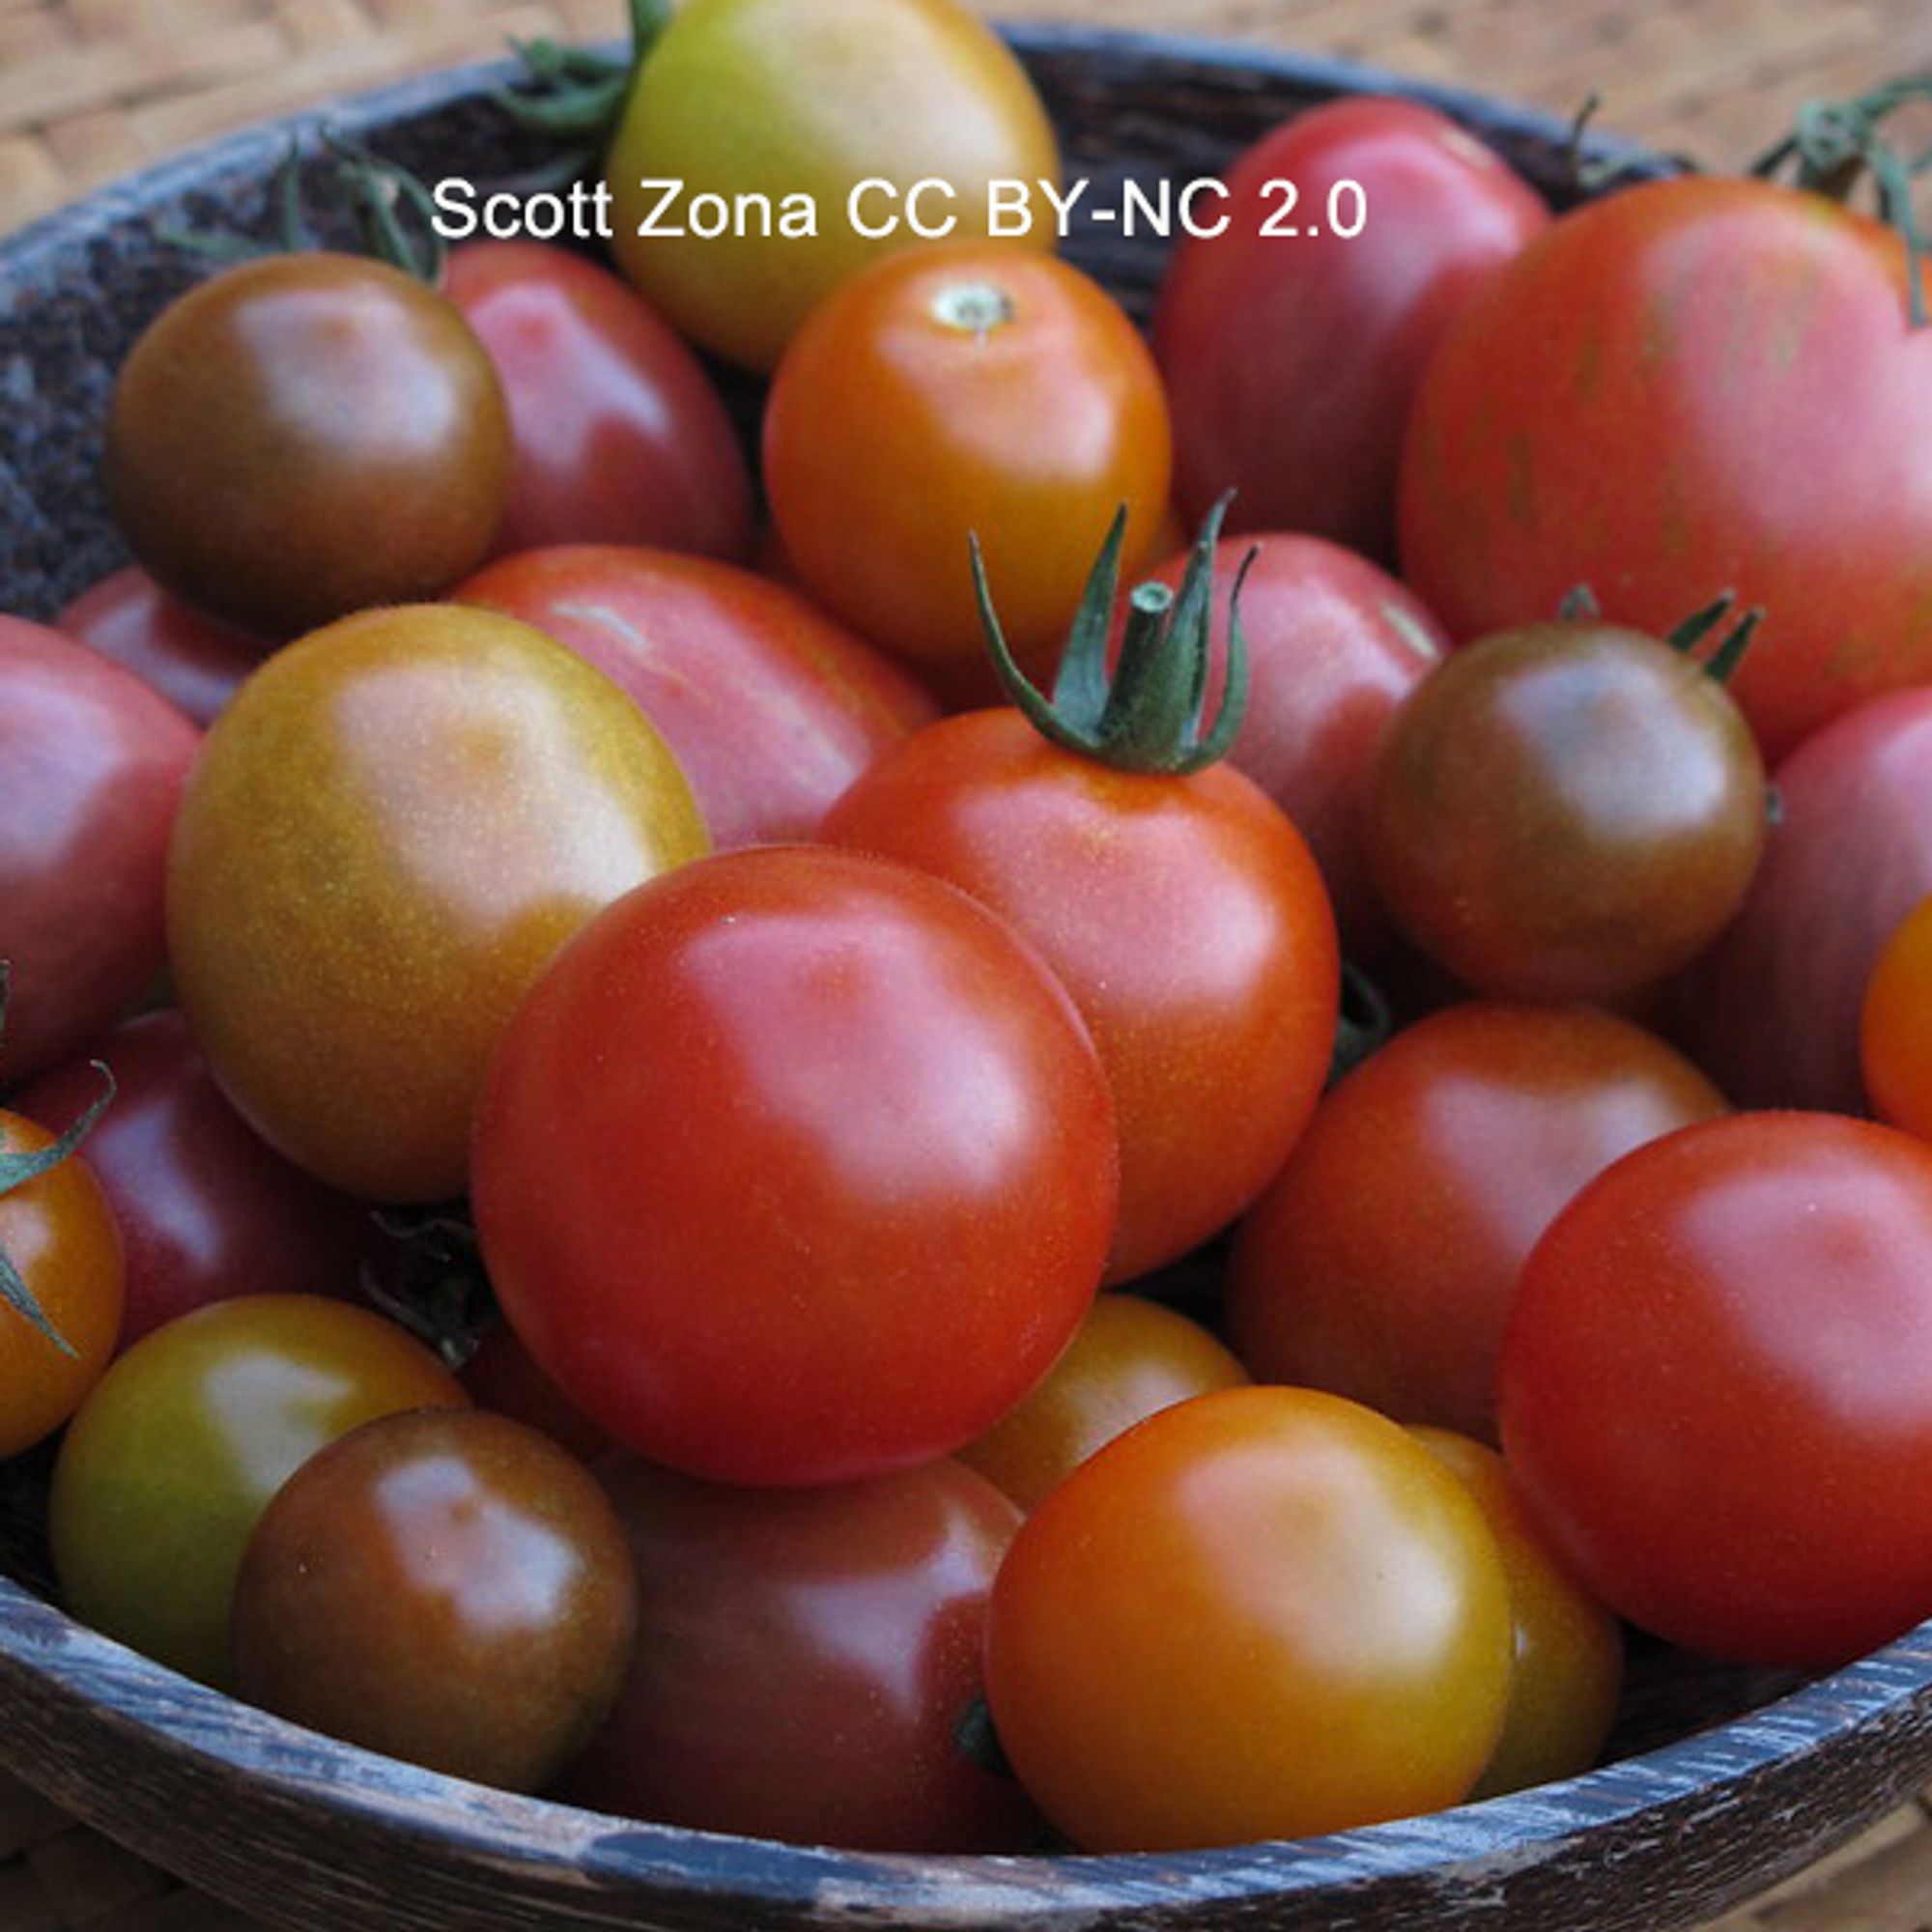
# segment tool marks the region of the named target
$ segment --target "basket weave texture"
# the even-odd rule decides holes
[[[1336,55],[1571,112],[1595,92],[1605,127],[1718,166],[1739,167],[1776,137],[1804,99],[1850,95],[1904,71],[1932,68],[1932,5],[1917,0],[1003,0],[982,10],[1009,18],[1054,18],[1223,38]],[[102,183],[221,131],[408,74],[500,53],[509,38],[615,39],[622,27],[621,0],[0,0],[0,233]],[[0,1928],[12,1932],[249,1932],[256,1922],[178,1885],[0,1773]],[[1720,1920],[1707,1932],[1927,1932],[1932,1926],[1932,1814],[1921,1798],[1796,1880]]]

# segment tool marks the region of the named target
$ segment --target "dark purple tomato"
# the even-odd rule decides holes
[[[115,1098],[88,1136],[84,1157],[111,1202],[126,1252],[127,1296],[120,1345],[124,1349],[163,1321],[205,1303],[242,1294],[279,1292],[353,1297],[375,1236],[367,1206],[318,1183],[261,1141],[222,1095],[183,1016],[172,1009],[141,1014],[90,1043],[86,1054],[42,1073],[16,1095],[18,1108],[56,1133],[65,1129],[97,1095],[100,1083],[90,1060],[106,1063],[118,1084]]]
[[[935,1853],[1023,1849],[1038,1835],[1037,1816],[1012,1780],[994,1775],[968,1750],[960,1733],[981,1687],[981,1637],[992,1578],[1021,1519],[1019,1510],[979,1474],[947,1460],[855,1483],[803,1491],[751,1491],[703,1483],[624,1457],[599,1468],[629,1535],[639,1583],[639,1626],[634,1664],[614,1714],[564,1787],[574,1803],[666,1823],[846,1848]]]
[[[0,1053],[0,1088],[70,1056],[132,1005],[156,978],[164,958],[163,897],[168,834],[200,736],[190,720],[132,673],[54,629],[0,615],[0,957],[10,964],[11,988]]]
[[[313,1729],[414,1763],[508,1790],[537,1791],[573,1762],[611,1708],[631,1659],[637,1594],[623,1530],[598,1483],[579,1462],[534,1429],[484,1410],[428,1408],[381,1416],[335,1439],[301,1465],[273,1497],[250,1535],[236,1580],[231,1634],[235,1694]]]
[[[270,647],[261,640],[213,621],[168,594],[145,570],[129,565],[96,583],[61,612],[56,627],[133,671],[201,725],[208,725]]]

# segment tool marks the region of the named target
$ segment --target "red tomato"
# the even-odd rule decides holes
[[[613,1459],[599,1469],[629,1535],[641,1611],[635,1659],[617,1708],[563,1788],[572,1803],[668,1824],[848,1848],[937,1853],[1028,1849],[1039,1837],[1039,1819],[1016,1785],[971,1757],[960,1725],[981,1690],[984,1614],[995,1573],[1021,1517],[982,1477],[945,1460],[859,1482],[805,1491],[751,1491],[693,1480],[632,1459]]]
[[[968,533],[978,532],[1003,624],[1016,656],[1035,670],[1054,662],[1111,519],[1123,503],[1130,513],[1122,567],[1131,572],[1148,556],[1168,504],[1172,435],[1158,372],[1128,318],[1099,286],[1060,260],[996,244],[950,243],[888,258],[840,284],[802,327],[774,377],[765,420],[763,475],[785,550],[806,587],[882,646],[923,666],[948,689],[991,691],[968,557]]]
[[[1281,1164],[1313,1107],[1328,1069],[1336,1024],[1339,968],[1333,919],[1318,870],[1295,830],[1254,782],[1222,764],[1182,777],[1122,771],[1048,743],[1017,710],[966,713],[927,727],[856,783],[826,818],[821,838],[918,866],[973,894],[1035,944],[1069,990],[1093,1033],[1113,1094],[1122,1145],[1121,1210],[1108,1280],[1127,1281],[1183,1254],[1236,1216]]]
[[[321,1185],[264,1143],[224,1098],[182,1015],[173,1009],[144,1013],[92,1042],[88,1053],[110,1066],[117,1094],[87,1137],[84,1158],[112,1205],[126,1250],[127,1296],[119,1346],[124,1349],[165,1321],[210,1301],[269,1291],[354,1296],[373,1234],[367,1206]],[[54,1131],[64,1130],[99,1093],[99,1075],[87,1062],[76,1058],[40,1075],[15,1095],[20,1109]]]
[[[1723,1659],[1814,1668],[1838,1664],[1901,1634],[1932,1612],[1932,1148],[1886,1126],[1824,1114],[1742,1114],[1682,1129],[1634,1151],[1597,1179],[1553,1222],[1525,1264],[1506,1338],[1499,1380],[1503,1449],[1533,1518],[1579,1579],[1614,1610],[1670,1642]]]
[[[986,1687],[999,1738],[1022,1783],[1083,1851],[1155,1851],[1313,1834],[1455,1804],[1478,1776],[1499,1735],[1510,1685],[1512,1632],[1508,1587],[1496,1547],[1466,1486],[1402,1428],[1350,1402],[1306,1389],[1252,1386],[1200,1396],[1153,1414],[1073,1471],[1022,1525],[995,1584],[988,1629]]]
[[[1671,1031],[1738,1103],[1857,1113],[1864,1109],[1859,1044],[1860,1010],[1871,971],[1889,935],[1932,887],[1932,692],[1914,689],[1863,703],[1802,744],[1774,773],[1776,806],[1761,864],[1738,918],[1672,990]]]
[[[744,451],[722,399],[696,355],[639,294],[607,270],[570,250],[530,240],[463,243],[448,254],[441,289],[481,341],[501,380],[513,444],[510,497],[492,554],[560,543],[637,543],[738,560],[751,547],[752,489]]]
[[[268,645],[204,615],[171,596],[139,566],[128,566],[101,580],[70,605],[56,620],[58,628],[130,669],[200,725],[209,724],[266,652]]]
[[[455,601],[487,606],[532,624],[601,668],[643,709],[666,739],[690,781],[716,848],[809,838],[831,803],[876,758],[935,714],[934,703],[908,673],[790,589],[727,565],[641,548],[574,545],[526,553],[487,567],[451,592]]]
[[[507,1318],[564,1395],[639,1454],[719,1480],[800,1485],[879,1472],[948,1453],[983,1430],[1043,1374],[1085,1314],[1105,1260],[1118,1197],[1115,1127],[1097,1057],[1065,991],[1009,928],[959,893],[910,869],[822,847],[759,847],[690,864],[608,906],[557,957],[509,1022],[478,1106],[472,1182],[482,1254]]]
[[[1575,585],[1592,585],[1609,618],[1662,634],[1725,587],[1767,615],[1735,692],[1772,758],[1864,696],[1932,677],[1932,483],[1918,428],[1932,409],[1932,332],[1910,327],[1904,242],[1873,218],[1823,198],[1760,182],[1695,175],[1631,187],[1572,212],[1480,293],[1445,337],[1417,396],[1403,463],[1401,514],[1403,573],[1459,637],[1548,617]]]
[[[1251,552],[1255,558],[1242,582],[1239,614],[1250,672],[1246,710],[1228,761],[1254,780],[1287,813],[1310,846],[1327,887],[1345,952],[1356,959],[1376,953],[1386,936],[1386,921],[1374,897],[1362,846],[1366,809],[1376,756],[1392,715],[1446,650],[1449,639],[1435,619],[1402,583],[1366,558],[1321,537],[1273,533],[1224,541],[1214,551],[1213,592],[1218,635],[1225,639],[1227,605],[1237,575]],[[1178,591],[1191,552],[1182,551],[1151,575]],[[1217,708],[1223,678],[1218,658],[1208,681],[1208,712]]]
[[[11,962],[10,990],[0,1054],[0,1085],[10,1085],[70,1055],[131,1006],[160,973],[164,954],[163,909],[165,863],[170,828],[201,736],[188,719],[132,673],[55,630],[0,615],[0,793],[9,803],[0,817],[0,958]]]
[[[1493,1440],[1495,1363],[1520,1266],[1546,1226],[1586,1181],[1641,1142],[1724,1111],[1724,1099],[1676,1052],[1634,1024],[1589,1008],[1548,1009],[1468,1003],[1440,1010],[1399,1034],[1325,1094],[1287,1163],[1242,1222],[1232,1256],[1226,1323],[1237,1354],[1258,1378],[1320,1385],[1407,1422],[1432,1423]]]
[[[1230,527],[1299,530],[1334,538],[1379,557],[1392,553],[1397,458],[1410,400],[1435,344],[1461,308],[1550,220],[1547,207],[1495,154],[1436,110],[1401,100],[1361,97],[1307,109],[1246,151],[1227,174],[1228,199],[1204,203],[1202,212],[1230,223],[1220,236],[1183,239],[1174,249],[1155,311],[1152,340],[1176,413],[1177,495],[1186,518],[1197,522],[1226,489],[1236,489]]]

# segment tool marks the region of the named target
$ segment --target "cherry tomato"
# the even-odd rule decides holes
[[[1304,111],[1250,148],[1227,173],[1228,197],[1206,205],[1229,228],[1210,238],[1182,237],[1172,253],[1156,308],[1152,337],[1177,417],[1177,493],[1186,519],[1197,522],[1227,489],[1236,489],[1231,527],[1299,530],[1339,540],[1380,558],[1393,552],[1395,485],[1404,422],[1431,352],[1459,310],[1550,220],[1548,207],[1495,154],[1442,114],[1421,104],[1370,97],[1330,101]]]
[[[1725,1110],[1723,1098],[1679,1053],[1633,1023],[1598,1010],[1461,1003],[1417,1021],[1353,1069],[1323,1097],[1284,1167],[1242,1220],[1231,1258],[1225,1323],[1237,1355],[1257,1378],[1330,1388],[1407,1422],[1432,1423],[1493,1441],[1495,1363],[1520,1267],[1546,1226],[1586,1181],[1638,1144]]]
[[[270,1144],[328,1184],[377,1200],[438,1200],[465,1190],[473,1098],[491,1046],[523,991],[572,930],[633,884],[707,849],[704,832],[685,780],[650,724],[601,672],[525,624],[481,610],[430,606],[381,610],[347,618],[277,653],[243,688],[212,730],[182,807],[169,865],[167,924],[180,1001],[229,1099]]]
[[[1456,651],[1410,696],[1390,726],[1378,758],[1368,817],[1367,846],[1373,882],[1393,920],[1409,937],[1469,986],[1501,999],[1612,1002],[1650,986],[1690,961],[1738,911],[1757,865],[1767,827],[1763,767],[1748,729],[1722,686],[1690,658],[1645,635],[1577,618],[1520,626]]]
[[[11,966],[6,1023],[0,1041],[0,1084],[10,1085],[71,1054],[136,1002],[164,964],[164,865],[169,830],[200,736],[189,720],[134,675],[55,630],[0,615],[0,790],[8,801],[0,819],[0,957]]]
[[[242,1294],[274,1292],[355,1295],[374,1234],[366,1206],[324,1187],[270,1149],[226,1102],[179,1010],[141,1014],[93,1042],[89,1056],[107,1065],[116,1082],[115,1098],[88,1134],[84,1158],[110,1202],[126,1253],[126,1307],[118,1345],[124,1349],[168,1319],[207,1302]],[[20,1109],[57,1133],[70,1125],[99,1092],[99,1075],[88,1062],[76,1058],[37,1077],[14,1095]]]
[[[1772,759],[1861,698],[1932,677],[1932,490],[1918,427],[1932,407],[1932,334],[1910,325],[1906,251],[1898,236],[1853,208],[1763,182],[1694,174],[1608,194],[1567,214],[1479,292],[1446,333],[1417,393],[1404,453],[1400,512],[1403,574],[1460,638],[1546,616],[1576,584],[1589,583],[1614,620],[1662,632],[1725,586],[1767,612],[1759,641],[1737,677],[1737,696]]]
[[[541,1790],[576,1758],[611,1707],[628,1666],[636,1626],[636,1589],[622,1527],[599,1485],[580,1463],[534,1430],[479,1409],[426,1408],[376,1417],[323,1447],[288,1478],[253,1527],[236,1579],[231,1636],[235,1694],[318,1731],[443,1772],[517,1792]]]
[[[1874,1112],[1882,1119],[1923,1138],[1932,1138],[1932,899],[1926,899],[1906,917],[1884,946],[1872,973],[1861,1009],[1861,1044],[1864,1082]]]
[[[467,242],[449,251],[441,287],[486,349],[502,384],[514,448],[509,498],[493,549],[497,555],[565,542],[638,543],[737,560],[751,548],[752,488],[744,452],[723,400],[694,354],[638,294],[617,277],[569,249],[530,241]]]
[[[1508,1581],[1515,1637],[1510,1693],[1503,1733],[1470,1797],[1481,1799],[1580,1774],[1596,1765],[1617,1713],[1624,1676],[1623,1637],[1616,1619],[1585,1592],[1547,1548],[1511,1486],[1505,1463],[1493,1450],[1450,1431],[1416,1426],[1410,1432],[1467,1484],[1494,1539]]]
[[[235,1577],[254,1523],[283,1482],[316,1451],[359,1423],[398,1409],[468,1406],[461,1387],[431,1351],[395,1324],[353,1303],[295,1294],[265,1294],[213,1303],[159,1327],[111,1364],[70,1424],[55,1463],[47,1527],[61,1595],[74,1616],[156,1661],[221,1688],[229,1683],[230,1608]]]
[[[477,1115],[473,1200],[484,1260],[507,1319],[564,1395],[637,1453],[717,1480],[801,1485],[880,1472],[948,1453],[979,1434],[1042,1375],[1077,1326],[1101,1275],[1118,1198],[1116,1138],[1100,1064],[1066,994],[1017,935],[964,895],[914,870],[821,847],[758,847],[690,865],[624,896],[584,927],[532,989],[502,1037]]]
[[[618,1707],[566,1783],[564,1796],[595,1809],[696,1829],[860,1849],[947,1853],[1027,1849],[1039,1837],[1039,1819],[1017,1787],[971,1756],[961,1734],[981,1686],[985,1602],[1020,1515],[988,1482],[946,1460],[858,1482],[802,1491],[751,1491],[697,1481],[632,1459],[615,1459],[599,1469],[629,1533],[640,1608],[639,1644]]]
[[[533,624],[605,671],[636,700],[664,735],[685,772],[717,848],[809,838],[831,803],[878,756],[936,713],[934,703],[905,671],[791,590],[724,564],[630,546],[562,546],[499,560],[454,589],[455,600],[486,606]]]
[[[1833,1115],[1742,1114],[1682,1129],[1626,1154],[1558,1214],[1525,1264],[1505,1341],[1499,1378],[1502,1447],[1533,1520],[1588,1589],[1631,1621],[1676,1644],[1727,1660],[1812,1667],[1836,1665],[1899,1634],[1932,1612],[1932,1148],[1891,1128]]]
[[[129,565],[98,582],[61,612],[56,627],[129,669],[202,726],[209,724],[264,654],[266,646],[259,640],[215,622],[167,594],[147,571]]]
[[[1045,1378],[987,1432],[958,1452],[957,1460],[983,1475],[1023,1509],[1033,1509],[1071,1470],[1134,1423],[1181,1400],[1248,1381],[1244,1367],[1209,1330],[1172,1308],[1140,1294],[1108,1293],[1097,1295],[1076,1333]]]
[[[1281,1387],[1246,1387],[1200,1396],[1153,1414],[1073,1471],[1021,1526],[995,1583],[987,1630],[987,1689],[999,1739],[1026,1789],[1083,1851],[1156,1851],[1312,1834],[1452,1805],[1465,1795],[1495,1746],[1510,1688],[1512,1630],[1507,1581],[1494,1542],[1466,1485],[1396,1424],[1332,1395]]]
[[[810,310],[834,287],[881,253],[922,244],[910,224],[954,220],[961,239],[985,235],[992,182],[1058,182],[1058,146],[1044,108],[1014,55],[976,14],[957,0],[700,0],[682,8],[646,55],[607,158],[618,264],[684,335],[733,360],[769,371]],[[781,227],[787,195],[808,199],[814,217],[807,233]],[[1036,219],[1017,244],[1046,251],[1055,241],[1052,222]],[[717,197],[730,223],[722,234],[696,197]],[[771,232],[754,203],[739,213],[739,195],[766,196]],[[948,184],[910,206],[910,192],[923,180]],[[659,215],[665,184],[683,189]],[[864,183],[876,183],[854,208],[850,197]],[[873,238],[864,232],[891,222],[894,232]]]
[[[774,378],[765,417],[763,475],[785,549],[806,587],[883,647],[916,662],[952,689],[989,691],[984,640],[968,560],[968,533],[978,533],[1003,625],[1020,662],[1036,671],[1054,663],[1116,509],[1129,510],[1122,569],[1133,572],[1150,554],[1169,499],[1170,428],[1157,370],[1130,321],[1100,287],[1065,263],[995,245],[959,243],[882,262],[842,284],[809,319]]]
[[[1784,759],[1774,776],[1776,809],[1760,867],[1737,919],[1673,988],[1668,1019],[1674,1035],[1739,1104],[1859,1113],[1865,1107],[1860,1062],[1860,1010],[1870,976],[1886,939],[1932,886],[1932,691],[1912,690],[1871,699],[1819,731]]]
[[[81,1156],[71,1153],[53,1167],[0,1192],[0,1249],[46,1323],[43,1329],[21,1308],[0,1303],[0,1458],[11,1457],[45,1438],[66,1422],[101,1376],[116,1344],[125,1301],[122,1242],[110,1204]],[[0,1109],[0,1168],[14,1159],[43,1153],[58,1138],[36,1120]]]
[[[1221,638],[1234,583],[1245,564],[1238,611],[1249,670],[1246,712],[1228,759],[1275,800],[1306,839],[1327,888],[1345,952],[1355,959],[1374,955],[1386,940],[1386,921],[1372,893],[1363,847],[1364,820],[1377,753],[1394,712],[1445,653],[1448,640],[1440,626],[1406,587],[1367,558],[1317,536],[1270,533],[1222,541],[1214,552],[1212,595]],[[1151,574],[1152,579],[1179,590],[1190,552],[1182,551]],[[1218,705],[1223,681],[1218,656],[1207,687],[1209,713]]]
[[[225,270],[168,305],[128,352],[116,379],[107,429],[106,472],[111,509],[135,556],[168,589],[219,619],[269,639],[288,638],[362,607],[433,596],[480,561],[504,512],[512,446],[499,383],[482,346],[450,302],[401,271],[365,257],[302,252],[252,260]]]
[[[1316,1102],[1329,1065],[1336,1021],[1339,969],[1333,920],[1318,871],[1296,831],[1253,782],[1223,765],[1180,777],[1122,771],[1048,743],[1017,710],[966,713],[927,727],[859,781],[827,816],[821,838],[918,866],[973,894],[1035,944],[1067,987],[1092,1031],[1112,1090],[1122,1148],[1120,1221],[1107,1278],[1117,1284],[1175,1259],[1234,1219],[1279,1167]]]

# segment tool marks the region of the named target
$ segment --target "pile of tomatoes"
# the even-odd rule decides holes
[[[1054,176],[1051,126],[1013,57],[952,0],[691,0],[641,52],[605,163],[620,221],[648,177],[720,196],[816,192],[823,235],[620,242],[618,266],[537,241],[462,242],[434,278],[321,250],[214,271],[153,320],[117,377],[101,460],[133,563],[48,624],[0,617],[0,952],[10,971],[0,1066],[0,1452],[47,1458],[52,1568],[72,1613],[164,1662],[328,1733],[480,1780],[667,1822],[810,1842],[921,1851],[1157,1849],[1305,1834],[1444,1806],[1587,1769],[1617,1715],[1625,1627],[1730,1661],[1824,1668],[1932,1614],[1932,478],[1920,452],[1932,359],[1896,234],[1806,187],[1690,176],[1624,187],[1557,215],[1490,150],[1429,107],[1363,97],[1306,110],[1230,167],[1221,233],[1177,244],[1148,331],[1036,234],[861,244],[831,213],[852,186]],[[766,375],[755,480],[713,375],[720,359]],[[1283,239],[1284,184],[1320,210],[1345,183],[1359,221]]]

